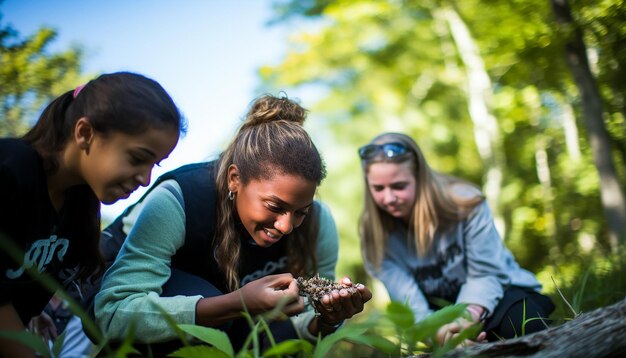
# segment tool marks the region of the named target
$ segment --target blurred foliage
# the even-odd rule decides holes
[[[301,91],[317,101],[306,104],[311,111],[309,125],[327,162],[329,175],[320,190],[321,199],[329,203],[338,224],[341,240],[339,275],[350,274],[362,282],[367,279],[362,267],[357,229],[364,188],[357,149],[381,131],[404,131],[420,144],[432,168],[484,185],[486,167],[478,153],[468,106],[466,73],[448,25],[435,15],[439,9],[454,10],[463,19],[477,45],[492,84],[489,108],[495,117],[502,137],[503,177],[500,195],[496,201],[505,226],[503,238],[522,266],[536,272],[565,265],[577,265],[576,257],[589,257],[591,251],[602,255],[608,251],[607,230],[600,197],[598,173],[593,163],[586,130],[583,125],[577,89],[565,64],[563,46],[571,29],[556,26],[548,0],[403,0],[318,0],[296,1],[275,1],[276,18],[270,23],[294,28],[288,51],[280,63],[264,65],[259,71],[265,85],[288,93]],[[614,158],[622,188],[626,187],[626,125],[625,121],[626,51],[626,3],[622,0],[582,0],[570,3],[576,24],[583,30],[591,64],[605,103],[605,122],[614,145]]]
[[[354,352],[368,352],[367,356],[409,356],[415,353],[431,351],[438,355],[449,351],[466,339],[477,334],[478,326],[469,327],[443,346],[430,344],[431,339],[442,326],[464,315],[467,305],[450,305],[439,310],[420,322],[416,322],[407,303],[391,302],[382,310],[368,308],[369,314],[362,314],[346,322],[334,332],[323,337],[319,335],[315,344],[303,339],[291,339],[277,343],[268,323],[284,317],[283,310],[288,301],[286,297],[270,311],[254,316],[250,314],[245,306],[241,315],[249,325],[250,331],[241,347],[235,348],[226,333],[222,330],[198,325],[180,324],[163,308],[153,301],[153,306],[181,342],[181,346],[167,356],[184,358],[203,357],[270,357],[279,356],[318,358],[341,356],[355,356]],[[26,268],[29,275],[42,284],[51,294],[55,294],[67,303],[70,311],[81,319],[84,328],[94,345],[90,356],[119,358],[142,355],[153,358],[152,349],[136,336],[136,328],[141,320],[138,316],[129,321],[122,341],[114,342],[102,334],[94,321],[77,299],[66,292],[59,282],[47,273],[41,273],[34,267]],[[50,347],[35,333],[24,331],[0,330],[0,338],[13,340],[30,347],[41,357],[57,357],[64,345],[65,331]],[[19,262],[25,253],[0,230],[0,250],[6,252],[12,260]],[[270,346],[264,347],[264,336]]]
[[[626,281],[622,278],[626,277],[626,250],[622,247],[619,253],[611,255],[603,255],[596,252],[582,255],[572,259],[569,263],[556,267],[550,266],[538,273],[538,278],[544,285],[545,292],[552,298],[556,308],[551,317],[555,320],[552,325],[557,325],[574,318],[581,313],[587,313],[600,307],[604,307],[624,299],[626,295]]]
[[[19,136],[25,133],[37,120],[37,116],[48,102],[68,90],[75,87],[83,81],[85,77],[81,75],[82,49],[76,47],[59,52],[52,52],[48,50],[57,35],[55,30],[48,28],[42,28],[34,34],[23,37],[12,27],[4,24],[0,15],[0,136]]]

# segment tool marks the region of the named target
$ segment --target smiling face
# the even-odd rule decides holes
[[[250,180],[246,185],[240,181],[238,170],[234,164],[229,168],[228,183],[229,190],[235,193],[235,207],[240,220],[248,233],[257,245],[264,247],[269,247],[301,225],[312,205],[316,187],[315,183],[298,176],[278,174],[269,179]]]
[[[369,165],[367,173],[367,178],[368,188],[377,206],[394,217],[409,222],[415,204],[416,196],[416,180],[413,174],[412,164],[409,160],[401,163],[378,162]]]
[[[101,202],[111,204],[120,199],[125,199],[140,186],[146,186],[150,184],[152,168],[171,153],[177,143],[179,136],[178,131],[171,129],[158,129],[152,128],[137,135],[129,135],[117,132],[104,136],[95,132],[89,143],[88,150],[83,150],[81,154],[79,171],[82,178],[89,185]]]

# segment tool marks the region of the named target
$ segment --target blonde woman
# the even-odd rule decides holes
[[[509,250],[505,247],[494,226],[492,215],[482,194],[474,185],[462,180],[436,172],[429,167],[419,147],[411,137],[400,133],[382,133],[359,150],[366,187],[365,194],[365,205],[360,222],[360,232],[364,259],[369,272],[384,283],[392,301],[408,302],[417,320],[421,320],[438,308],[442,302],[467,304],[467,317],[441,327],[436,338],[437,343],[443,344],[465,328],[476,323],[483,324],[483,331],[474,340],[479,341],[513,337],[543,329],[546,325],[540,320],[531,320],[522,328],[523,320],[538,317],[547,318],[554,308],[549,298],[540,294],[541,286],[533,274],[519,267]]]

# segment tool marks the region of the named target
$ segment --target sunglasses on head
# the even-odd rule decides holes
[[[359,155],[362,160],[368,160],[373,158],[382,153],[386,158],[393,158],[401,156],[409,153],[409,149],[404,144],[397,142],[389,142],[391,143],[377,144],[370,144],[363,146],[359,148]]]

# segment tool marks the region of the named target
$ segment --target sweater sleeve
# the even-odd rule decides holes
[[[130,322],[134,322],[135,336],[136,340],[143,343],[151,343],[169,340],[178,337],[163,317],[161,309],[171,316],[176,324],[195,324],[195,307],[201,296],[188,296],[160,297],[163,285],[169,278],[171,274],[170,264],[171,258],[184,243],[185,231],[185,214],[180,202],[162,183],[148,194],[124,243],[116,260],[103,278],[101,290],[95,298],[95,313],[97,323],[107,337],[120,340],[124,338],[130,326]],[[164,181],[180,192],[180,187],[174,180]]]
[[[457,303],[476,304],[484,306],[491,314],[502,297],[504,289],[511,281],[506,271],[506,261],[507,251],[495,227],[492,216],[487,203],[483,202],[477,206],[472,214],[465,222],[463,232],[467,255],[467,280],[461,287],[457,299]]]
[[[335,279],[335,271],[338,255],[339,243],[337,229],[329,208],[325,204],[321,203],[317,251],[318,267],[318,271],[321,277],[333,280]],[[312,335],[308,328],[311,322],[315,316],[315,312],[311,304],[310,305],[305,297],[305,311],[291,318],[293,325],[302,338],[315,342],[318,338]]]

